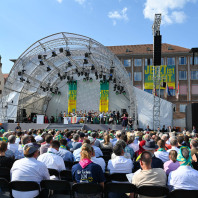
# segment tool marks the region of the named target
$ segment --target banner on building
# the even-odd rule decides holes
[[[77,81],[73,81],[69,83],[69,87],[68,102],[68,113],[73,112],[77,111],[76,110],[76,105],[77,89]]]
[[[175,89],[175,66],[173,66],[161,65],[160,67],[160,71],[161,83],[165,82],[169,83],[168,84],[169,89]],[[153,66],[145,66],[144,77],[145,78],[144,85],[144,89],[153,89]],[[166,89],[166,87],[161,87],[161,89]],[[157,88],[158,90],[158,87]]]
[[[109,96],[109,82],[100,82],[100,102],[99,111],[101,112],[105,111],[103,112],[108,112]]]

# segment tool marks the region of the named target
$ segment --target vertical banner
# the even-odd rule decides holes
[[[69,87],[68,102],[68,113],[71,113],[76,111],[76,105],[77,89],[77,81],[73,81],[69,83]]]
[[[106,82],[101,81],[100,84],[100,104],[99,111],[101,112],[105,111],[103,112],[108,112],[109,95],[109,82],[104,81]]]

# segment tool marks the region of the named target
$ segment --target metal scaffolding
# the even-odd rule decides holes
[[[160,65],[155,66],[154,64],[153,69],[153,86],[154,98],[153,115],[153,129],[156,130],[157,130],[158,127],[160,127],[160,85],[161,81],[160,74]],[[155,37],[156,36],[160,36],[160,30],[161,18],[161,14],[155,14],[155,16],[154,23],[152,27],[153,33],[154,39]],[[153,53],[155,53],[154,44],[153,46]],[[160,47],[161,49],[161,45],[160,43]],[[154,63],[154,58],[153,61]]]

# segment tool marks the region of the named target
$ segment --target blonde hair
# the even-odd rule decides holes
[[[86,143],[84,143],[81,150],[81,160],[86,159],[91,159],[92,152],[91,145]]]
[[[104,138],[104,144],[107,145],[109,144],[110,140],[110,139],[109,135],[105,135]]]
[[[169,156],[171,160],[175,163],[177,160],[177,151],[173,150],[172,149],[169,153]]]

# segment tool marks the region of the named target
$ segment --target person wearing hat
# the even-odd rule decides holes
[[[187,190],[198,190],[198,171],[192,168],[192,162],[191,151],[189,147],[183,146],[182,146],[179,151],[177,157],[177,161],[179,161],[180,165],[175,171],[170,172],[169,176],[168,177],[168,182],[167,184],[170,190],[180,189]]]
[[[80,158],[80,162],[72,167],[72,176],[74,181],[78,183],[95,183],[100,184],[103,188],[105,179],[101,166],[92,162],[91,160],[92,152],[91,145],[86,143],[84,143],[81,148]]]
[[[145,151],[149,151],[151,153],[152,157],[151,167],[154,168],[162,168],[163,170],[163,161],[155,156],[154,154],[155,150],[159,147],[155,144],[155,141],[148,140],[145,142],[145,146],[144,144],[143,148]],[[139,158],[140,160],[141,155],[140,154],[137,158],[135,163],[134,164],[133,172],[135,172],[139,169],[141,168]]]
[[[139,173],[135,173],[132,179],[132,185],[133,183],[136,187],[147,186],[161,186],[166,187],[167,178],[166,174],[164,170],[160,168],[152,168],[151,164],[152,162],[152,153],[148,151],[144,151],[141,155],[140,160],[140,162],[141,170],[137,172]],[[131,194],[130,198],[132,198],[134,197],[134,193],[131,193]],[[139,197],[141,198],[146,197],[140,195]],[[159,196],[158,198],[160,198]]]
[[[50,176],[47,168],[45,164],[39,161],[37,161],[37,158],[39,154],[39,146],[38,144],[28,143],[23,148],[25,158],[15,161],[10,172],[11,174],[11,181],[33,181],[39,183],[43,180],[49,180]],[[35,197],[40,193],[37,191],[32,191],[24,192],[12,190],[12,193],[13,197],[18,198],[31,198]]]

